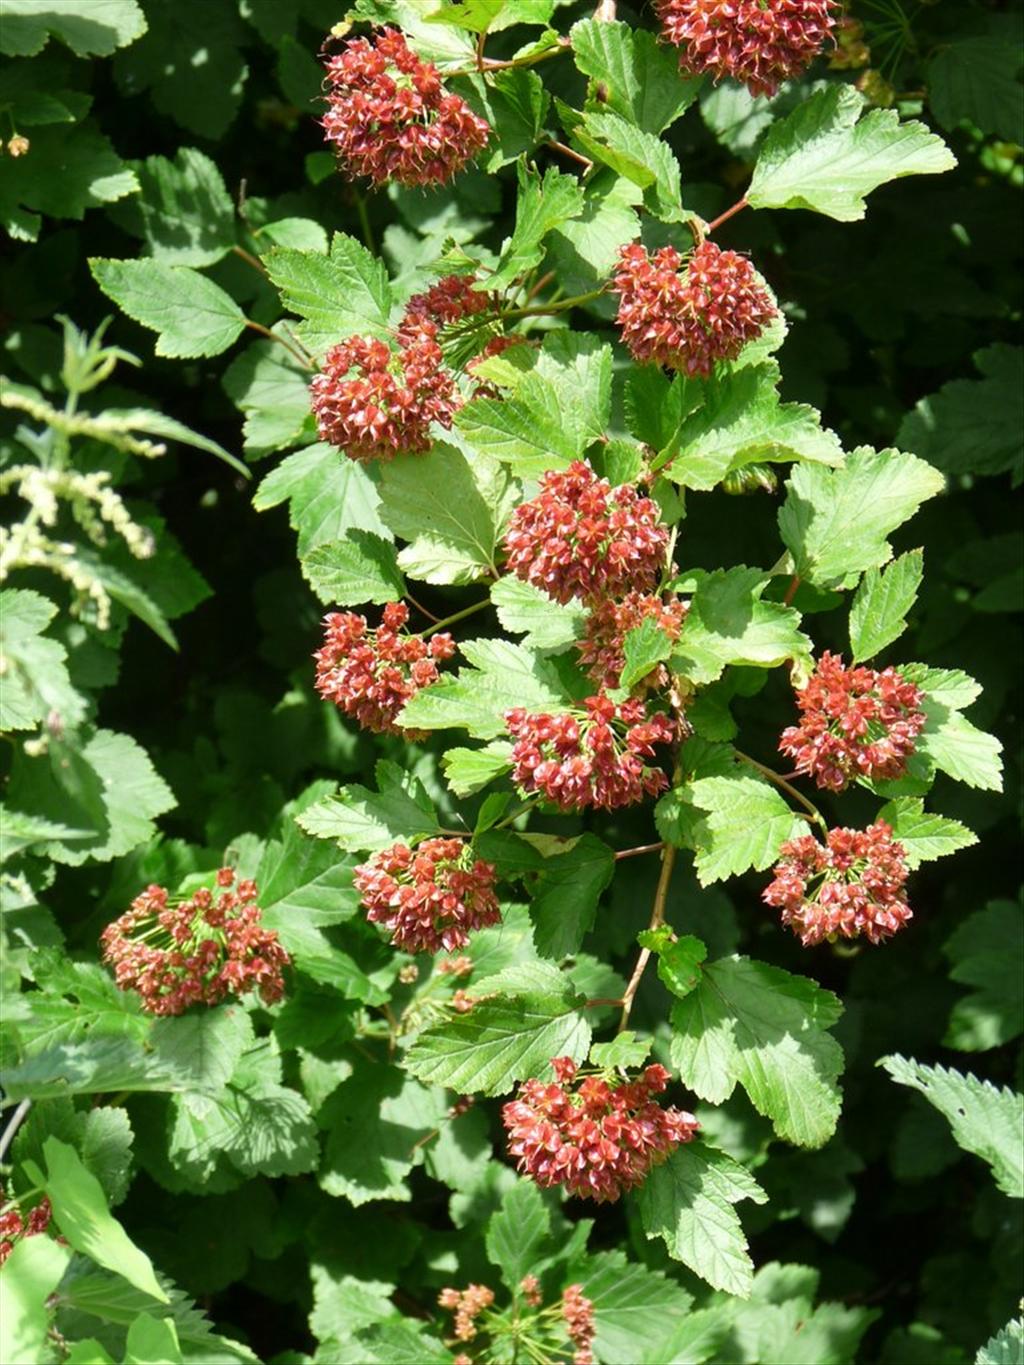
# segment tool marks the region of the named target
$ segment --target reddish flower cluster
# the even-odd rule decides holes
[[[426,323],[437,327],[450,326],[465,318],[485,312],[494,305],[496,295],[474,289],[476,275],[449,275],[441,278],[427,290],[410,297],[398,333],[400,338],[411,337]]]
[[[778,748],[795,761],[797,772],[812,776],[819,787],[839,792],[858,776],[873,780],[900,778],[926,718],[919,706],[924,693],[892,666],[880,672],[864,665],[845,668],[840,657],[824,652],[806,686],[795,696],[801,715],[799,723],[783,731]]]
[[[398,30],[387,28],[373,40],[354,38],[326,64],[328,110],[321,124],[348,174],[369,177],[376,185],[391,179],[410,187],[446,183],[487,144],[490,128],[486,121],[478,117],[461,97],[446,91],[436,66],[418,59]]]
[[[467,945],[469,932],[500,922],[500,907],[494,891],[495,871],[493,864],[472,857],[471,849],[460,839],[434,838],[423,841],[414,851],[402,842],[382,851],[355,869],[354,882],[370,921],[385,926],[395,947],[411,953],[446,951],[451,952]]]
[[[434,422],[449,428],[460,403],[452,374],[445,367],[434,324],[422,321],[406,330],[400,351],[379,339],[353,336],[332,348],[324,358],[323,369],[310,383],[310,399],[320,439],[339,447],[354,461],[390,460],[400,453],[423,453],[431,448],[430,425]]]
[[[631,485],[614,486],[598,477],[587,463],[577,460],[564,471],[551,471],[540,479],[541,494],[517,507],[505,538],[509,569],[520,578],[546,591],[554,599],[564,604],[574,597],[590,602],[609,596],[618,596],[630,590],[649,590],[659,578],[669,538],[668,528],[659,523],[657,503],[639,495]]]
[[[438,965],[437,970],[442,975],[451,975],[457,977],[469,975],[473,968],[473,962],[470,957],[463,955],[442,960]]]
[[[700,1126],[691,1114],[673,1108],[663,1109],[653,1098],[666,1088],[670,1074],[660,1065],[649,1066],[638,1080],[616,1084],[599,1075],[588,1076],[571,1091],[578,1067],[569,1057],[552,1060],[556,1081],[548,1084],[532,1078],[521,1085],[515,1099],[503,1106],[502,1118],[509,1135],[508,1154],[518,1158],[518,1169],[543,1187],[565,1185],[569,1193],[601,1202],[614,1202],[623,1193],[642,1184],[653,1166],[662,1163],[679,1144],[693,1139]]]
[[[561,1309],[567,1332],[576,1349],[573,1358],[573,1365],[594,1365],[592,1346],[595,1331],[593,1302],[584,1296],[581,1284],[571,1284],[563,1291]]]
[[[290,961],[275,932],[262,928],[257,888],[252,880],[235,881],[235,872],[226,866],[216,873],[217,894],[204,886],[187,898],[171,898],[165,888],[152,884],[133,901],[130,909],[104,929],[101,938],[104,961],[113,965],[116,983],[122,989],[139,991],[144,1011],[160,1015],[179,1015],[193,1004],[216,1005],[232,994],[239,996],[256,989],[266,1004],[276,1003],[284,993],[282,970]]]
[[[529,1307],[539,1307],[542,1301],[542,1295],[539,1278],[531,1273],[522,1278],[519,1289]]]
[[[656,596],[633,592],[618,602],[608,599],[598,603],[592,610],[587,622],[583,640],[578,646],[580,662],[600,688],[617,688],[624,663],[624,641],[627,633],[641,625],[644,620],[651,619],[674,641],[678,640],[688,608],[680,599],[674,598],[667,602]],[[666,680],[665,669],[659,668],[642,681],[640,686],[663,685]]]
[[[356,720],[361,727],[375,732],[414,735],[397,725],[397,717],[407,701],[420,689],[438,680],[437,663],[453,656],[456,644],[448,633],[436,633],[427,640],[404,632],[409,613],[404,603],[386,604],[381,625],[372,631],[363,615],[351,612],[331,613],[324,618],[325,644],[316,654],[316,688],[323,699],[332,701],[346,714]]]
[[[617,318],[624,342],[638,362],[653,362],[692,376],[708,377],[716,362],[734,360],[746,344],[757,337],[778,311],[758,281],[753,265],[747,258],[705,240],[689,257],[685,273],[679,273],[684,259],[671,245],[650,254],[637,242],[622,247],[614,286],[621,297]]]
[[[679,62],[684,71],[694,74],[710,73],[716,81],[728,75],[744,83],[753,94],[773,95],[781,82],[802,72],[829,40],[839,0],[656,0],[655,5],[666,40],[683,48]]]
[[[461,1292],[453,1287],[442,1288],[438,1298],[439,1306],[454,1312],[454,1337],[460,1341],[469,1341],[476,1337],[478,1330],[474,1321],[484,1309],[490,1307],[495,1297],[494,1293],[487,1285],[471,1284]]]
[[[45,1232],[49,1226],[52,1212],[49,1199],[45,1197],[25,1215],[18,1206],[16,1200],[9,1200],[2,1184],[0,1184],[0,1206],[10,1203],[12,1205],[0,1213],[0,1267],[4,1264],[19,1240]]]
[[[556,714],[530,713],[519,707],[505,712],[505,725],[515,741],[512,751],[513,778],[524,794],[537,792],[566,812],[589,806],[611,810],[636,803],[665,789],[668,777],[659,768],[648,766],[645,760],[655,756],[655,745],[671,743],[675,737],[675,725],[663,712],[647,717],[643,700],[636,698],[617,704],[601,693],[585,700],[584,710]]]
[[[783,845],[772,883],[762,892],[765,902],[782,909],[782,922],[793,930],[807,947],[827,939],[865,937],[875,944],[895,933],[913,916],[903,892],[907,873],[904,847],[893,839],[891,826],[880,820],[864,831],[841,828],[829,830],[826,847],[809,834]]]

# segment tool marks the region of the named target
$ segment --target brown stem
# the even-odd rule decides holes
[[[720,226],[735,215],[748,206],[748,200],[744,197],[707,225],[706,234],[709,235]]]
[[[805,810],[820,827],[827,832],[828,826],[820,811],[799,791],[785,778],[774,770],[748,755],[738,750],[734,750],[737,757],[754,768],[770,781],[784,791]]]
[[[547,272],[539,278],[528,292],[526,302],[530,303],[555,277],[556,272],[552,270]]]
[[[573,159],[584,166],[588,170],[592,169],[593,165],[593,161],[560,141],[554,140],[549,140],[542,144],[564,155]]]
[[[478,71],[482,73],[485,68],[484,50],[487,37],[487,32],[485,28],[478,35],[475,52],[475,58]]]
[[[648,928],[655,931],[664,921],[668,891],[675,863],[677,851],[674,845],[666,844],[663,849],[661,871],[656,891]],[[623,997],[622,1010],[617,1032],[621,1033],[627,1026],[633,1002],[652,951],[643,947]]]
[[[288,340],[261,324],[250,319],[245,319],[245,326],[265,337],[283,346],[296,361],[305,368],[311,370],[315,368],[313,364],[296,349]]]
[[[594,998],[586,1000],[584,1008],[597,1007],[607,1007],[620,1008],[623,1004],[622,998]]]
[[[244,261],[262,274],[266,274],[266,269],[260,259],[239,245],[234,245],[231,250]]]
[[[792,602],[801,583],[799,575],[794,574],[791,579],[783,599],[783,604],[789,606]]]
[[[649,853],[661,851],[664,847],[664,841],[635,847],[628,849],[618,851],[613,855],[616,861]]]
[[[425,607],[414,598],[410,593],[406,592],[406,599],[423,615],[429,620],[435,624],[439,622],[442,618],[438,616]]]

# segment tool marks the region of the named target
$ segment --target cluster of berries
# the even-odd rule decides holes
[[[143,1010],[158,1015],[179,1015],[194,1004],[217,1005],[230,995],[241,996],[256,989],[266,1004],[273,1004],[284,995],[283,969],[291,962],[276,933],[262,927],[257,888],[252,880],[235,881],[234,870],[225,866],[216,873],[217,894],[203,886],[186,899],[171,898],[165,888],[152,884],[133,901],[130,909],[106,927],[101,936],[104,961],[113,966],[116,983],[123,990],[134,989],[139,993]]]
[[[777,312],[748,258],[706,240],[691,253],[682,272],[683,256],[669,245],[651,255],[637,242],[621,248],[614,283],[621,300],[617,317],[625,344],[638,362],[653,362],[691,376],[708,377],[716,362],[734,360],[746,344],[758,337]]]
[[[893,839],[892,827],[880,819],[864,831],[838,827],[829,831],[825,846],[810,834],[783,844],[771,884],[762,893],[765,902],[782,910],[781,921],[798,935],[805,946],[814,946],[827,939],[865,937],[874,945],[896,933],[913,916],[904,893],[907,870],[904,847]]]
[[[829,40],[839,6],[838,0],[655,0],[655,7],[663,27],[663,37],[683,49],[679,61],[683,70],[694,75],[711,74],[716,81],[728,76],[743,82],[754,95],[774,95],[780,83],[801,73]]]
[[[409,953],[446,951],[453,952],[468,945],[470,931],[500,922],[500,908],[494,889],[496,870],[493,864],[474,858],[470,847],[458,838],[434,838],[423,841],[415,850],[400,842],[372,856],[369,861],[355,868],[354,881],[370,922],[381,924],[390,933],[393,946]]]
[[[314,655],[317,664],[315,687],[323,699],[332,701],[363,728],[379,733],[403,734],[413,738],[413,732],[402,730],[396,719],[407,701],[421,688],[435,682],[439,678],[438,663],[452,657],[456,644],[448,633],[435,633],[427,640],[405,632],[409,611],[403,603],[388,603],[384,609],[381,625],[373,631],[363,615],[351,612],[330,613],[324,618],[325,644]]]
[[[592,1344],[596,1329],[594,1321],[594,1306],[592,1301],[584,1296],[581,1284],[572,1284],[563,1291],[561,1309],[567,1333],[576,1348],[573,1358],[573,1365],[595,1365]]]
[[[813,777],[819,787],[840,792],[856,779],[883,780],[902,777],[926,718],[920,706],[924,693],[892,666],[880,672],[864,665],[845,668],[841,658],[826,651],[822,655],[811,678],[795,698],[802,717],[797,725],[786,729],[780,738],[780,750],[795,761],[797,772]]]
[[[608,599],[595,604],[587,620],[583,639],[578,646],[579,661],[601,689],[616,689],[625,663],[624,644],[626,635],[647,620],[652,620],[674,643],[679,637],[689,607],[677,597],[665,600],[655,595],[632,591],[620,601]],[[640,686],[645,690],[652,686],[666,686],[668,672],[660,666],[641,681]]]
[[[557,1079],[549,1084],[533,1078],[520,1085],[516,1098],[503,1106],[502,1118],[509,1135],[508,1152],[518,1159],[518,1169],[543,1187],[565,1185],[568,1193],[600,1202],[615,1202],[622,1193],[642,1185],[652,1167],[664,1161],[677,1146],[692,1139],[700,1128],[694,1116],[674,1108],[663,1109],[654,1097],[665,1090],[670,1074],[660,1065],[650,1065],[636,1081],[617,1083],[603,1075],[588,1075],[572,1090],[578,1068],[570,1058],[560,1057],[550,1063]]]
[[[446,90],[435,65],[421,60],[409,47],[400,31],[387,27],[375,39],[355,38],[326,63],[328,109],[322,123],[328,141],[333,145],[346,172],[352,176],[366,176],[376,185],[391,180],[410,186],[438,185],[448,181],[486,145],[491,130],[485,120],[477,116],[462,98]]]
[[[4,1207],[0,1215],[0,1267],[4,1264],[19,1240],[44,1233],[49,1227],[52,1214],[50,1200],[45,1197],[26,1214],[19,1208],[16,1199],[8,1200],[4,1186],[0,1183],[0,1206]],[[63,1238],[56,1239],[66,1244]]]
[[[582,1284],[572,1284],[565,1288],[558,1304],[540,1312],[532,1322],[532,1334],[535,1340],[538,1328],[546,1337],[560,1320],[563,1332],[575,1348],[572,1365],[594,1365],[592,1346],[595,1330],[593,1302],[584,1296]],[[480,1315],[494,1304],[495,1294],[488,1286],[473,1283],[461,1291],[453,1287],[443,1287],[438,1297],[438,1305],[454,1314],[453,1339],[463,1343],[475,1340],[481,1329],[476,1322]],[[519,1289],[525,1304],[531,1309],[541,1309],[543,1300],[539,1278],[533,1274],[523,1277]],[[453,1365],[473,1365],[472,1358],[463,1351],[454,1357]],[[557,1341],[552,1344],[559,1357],[561,1352]]]

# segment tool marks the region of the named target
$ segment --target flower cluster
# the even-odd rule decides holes
[[[324,618],[325,643],[316,654],[316,688],[323,699],[332,701],[363,728],[374,732],[413,735],[397,725],[397,717],[405,704],[419,689],[438,680],[438,663],[453,656],[456,644],[448,633],[434,633],[427,641],[404,631],[410,613],[403,603],[386,604],[381,625],[372,631],[363,615],[350,612],[330,613]]]
[[[478,1330],[475,1321],[479,1314],[492,1305],[495,1297],[494,1292],[487,1285],[469,1284],[465,1290],[459,1291],[453,1287],[443,1288],[438,1297],[439,1306],[454,1313],[454,1337],[460,1341],[469,1341],[475,1338]]]
[[[527,1305],[531,1307],[539,1307],[542,1302],[542,1293],[538,1276],[529,1273],[520,1280],[519,1289]]]
[[[595,605],[588,618],[583,639],[578,646],[579,661],[600,688],[616,689],[624,664],[624,640],[628,633],[650,618],[673,641],[678,640],[688,608],[678,597],[667,601],[657,596],[634,592],[619,601],[607,599]],[[639,686],[665,685],[668,676],[663,668],[657,668],[643,680]]]
[[[452,373],[445,367],[434,324],[420,320],[420,325],[407,328],[398,350],[378,339],[353,335],[331,349],[324,358],[322,371],[310,382],[310,399],[320,439],[343,449],[349,458],[358,461],[389,460],[401,453],[423,453],[431,448],[430,425],[434,422],[449,428],[460,403]]]
[[[652,1167],[663,1162],[678,1145],[693,1139],[700,1126],[691,1114],[674,1108],[663,1109],[654,1097],[665,1090],[670,1075],[661,1065],[650,1065],[636,1081],[617,1083],[601,1075],[589,1075],[571,1091],[578,1067],[569,1057],[552,1060],[556,1081],[548,1084],[533,1078],[520,1085],[516,1098],[503,1106],[502,1118],[509,1135],[508,1153],[518,1159],[518,1169],[543,1187],[564,1185],[570,1194],[600,1202],[614,1202],[624,1192],[642,1185]]]
[[[907,872],[904,847],[892,838],[892,828],[881,819],[864,831],[842,828],[830,829],[825,847],[814,836],[806,835],[783,845],[772,883],[762,892],[765,902],[782,910],[781,921],[798,935],[805,946],[817,945],[825,939],[866,937],[874,945],[898,931],[912,916],[904,891]]]
[[[746,84],[753,95],[773,95],[781,82],[800,74],[829,40],[839,0],[655,0],[655,7],[662,24],[664,38],[683,49],[679,62],[684,71],[697,75],[709,72],[716,81],[728,75]]]
[[[4,1264],[19,1240],[45,1232],[49,1226],[52,1213],[50,1201],[46,1196],[26,1214],[17,1206],[16,1199],[9,1200],[2,1184],[0,1184],[0,1206],[9,1204],[0,1215],[0,1267]]]
[[[581,1284],[573,1284],[566,1287],[562,1296],[561,1311],[566,1327],[567,1334],[576,1348],[573,1358],[573,1365],[594,1365],[592,1346],[595,1331],[593,1302],[584,1296]]]
[[[450,326],[464,319],[487,311],[494,306],[496,295],[473,289],[478,277],[464,274],[444,276],[424,292],[411,296],[407,303],[403,319],[398,328],[399,339],[411,338],[424,323],[439,327]]]
[[[262,927],[256,883],[246,879],[235,884],[234,870],[225,866],[216,873],[217,892],[202,887],[187,898],[171,898],[165,888],[152,884],[133,901],[130,909],[104,929],[101,938],[104,961],[112,965],[118,987],[139,991],[144,1011],[160,1015],[179,1015],[193,1004],[216,1005],[232,994],[238,997],[256,989],[266,1004],[276,1003],[284,993],[282,970],[290,961],[275,932]]]
[[[418,58],[399,31],[387,27],[373,40],[354,38],[326,64],[328,110],[322,123],[328,142],[332,143],[345,170],[352,176],[365,176],[378,185],[390,179],[407,186],[439,185],[448,181],[486,145],[490,131],[488,123],[476,115],[461,97],[447,91],[435,66]]]
[[[676,733],[674,724],[664,713],[656,712],[648,719],[643,700],[636,697],[617,704],[602,692],[585,700],[583,710],[555,714],[531,713],[519,707],[505,712],[505,725],[515,741],[512,750],[513,779],[525,795],[535,791],[564,811],[576,810],[587,806],[608,810],[634,804],[663,790],[667,785],[666,773],[644,761],[655,756],[655,745],[672,743]]]
[[[372,856],[370,860],[355,869],[354,882],[370,921],[385,926],[395,947],[411,953],[444,951],[452,952],[467,945],[469,932],[500,922],[500,907],[494,891],[495,869],[492,864],[472,857],[471,849],[459,838],[434,838],[425,840],[414,850],[400,842]]]
[[[824,652],[806,686],[795,696],[801,715],[799,723],[783,731],[778,748],[795,761],[797,772],[812,776],[819,787],[839,792],[859,776],[874,781],[900,778],[926,720],[920,705],[924,693],[892,666],[880,672],[864,665],[845,668],[840,657]]]
[[[635,590],[648,590],[658,581],[670,536],[666,527],[659,523],[657,503],[639,495],[632,485],[611,486],[607,480],[598,477],[587,462],[575,461],[566,470],[549,472],[540,479],[541,494],[517,507],[505,538],[509,569],[520,578],[546,591],[554,599],[564,604],[575,597],[589,602]]]
[[[734,360],[747,343],[758,337],[777,311],[761,284],[749,259],[732,251],[724,251],[707,239],[691,253],[682,274],[683,256],[669,245],[650,255],[638,242],[621,247],[614,285],[621,298],[617,318],[624,342],[638,362],[654,362],[690,376],[708,377],[716,362]]]

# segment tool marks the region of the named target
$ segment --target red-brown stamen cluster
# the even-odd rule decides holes
[[[827,939],[866,937],[873,945],[893,935],[913,916],[904,893],[907,872],[904,847],[892,838],[892,828],[883,821],[877,821],[865,831],[837,827],[829,831],[825,847],[810,834],[783,845],[772,883],[762,892],[765,902],[782,910],[781,921],[798,935],[805,946],[816,945]]]
[[[635,804],[662,791],[669,783],[662,769],[648,765],[646,760],[655,757],[655,745],[672,743],[676,733],[674,723],[663,713],[655,712],[648,718],[643,700],[636,697],[617,704],[602,692],[585,700],[583,709],[556,714],[530,713],[519,707],[505,712],[505,725],[515,741],[512,750],[513,779],[524,794],[537,793],[566,812],[586,807],[612,809]]]
[[[467,945],[470,931],[500,923],[500,908],[494,889],[496,873],[493,864],[473,858],[471,850],[461,839],[433,838],[424,841],[414,850],[401,842],[373,855],[369,861],[355,869],[354,882],[371,922],[380,924],[389,932],[394,947],[409,952],[452,952]]]
[[[454,1337],[460,1341],[470,1341],[476,1337],[478,1331],[475,1320],[484,1310],[493,1304],[495,1296],[493,1291],[487,1285],[471,1284],[462,1292],[452,1287],[443,1288],[438,1297],[439,1306],[454,1313]]]
[[[4,1186],[0,1183],[0,1206],[11,1205],[0,1212],[0,1267],[4,1264],[18,1242],[24,1238],[42,1234],[49,1228],[52,1213],[50,1199],[44,1196],[27,1214],[19,1207],[16,1199],[8,1199]],[[58,1238],[62,1243],[66,1244],[64,1238]]]
[[[520,1280],[519,1289],[527,1305],[531,1307],[539,1307],[542,1302],[542,1293],[538,1276],[529,1273]]]
[[[435,633],[427,640],[404,631],[410,613],[403,603],[386,604],[381,625],[373,631],[363,615],[350,612],[330,613],[324,618],[325,644],[316,654],[316,688],[323,699],[332,701],[364,729],[413,737],[416,732],[402,730],[396,718],[408,700],[420,689],[438,680],[438,663],[452,657],[456,644],[448,633]]]
[[[614,287],[621,296],[617,318],[624,342],[638,361],[656,363],[691,376],[708,377],[716,362],[734,360],[746,344],[758,337],[777,312],[748,258],[705,241],[692,252],[682,273],[683,256],[669,245],[651,255],[637,242],[622,247]]]
[[[697,75],[708,72],[716,81],[728,75],[746,84],[752,94],[774,95],[780,83],[801,73],[828,42],[839,6],[838,0],[655,0],[655,7],[662,24],[664,38],[681,47],[680,64],[683,71]]]
[[[694,1116],[674,1108],[663,1109],[654,1097],[665,1090],[670,1074],[660,1065],[650,1065],[636,1081],[618,1083],[600,1075],[587,1076],[572,1090],[578,1067],[569,1057],[552,1060],[556,1081],[548,1084],[534,1078],[521,1084],[515,1099],[504,1105],[501,1118],[509,1134],[508,1154],[518,1159],[518,1169],[543,1187],[564,1185],[571,1194],[601,1202],[614,1202],[622,1193],[643,1184],[652,1167],[664,1161],[679,1144],[691,1140],[700,1128]]]
[[[235,881],[234,870],[225,866],[216,873],[216,892],[202,886],[187,898],[172,898],[165,888],[152,884],[133,901],[130,909],[104,929],[101,938],[104,961],[113,966],[118,987],[138,991],[144,1011],[160,1015],[179,1015],[194,1004],[217,1005],[230,995],[241,996],[256,989],[265,1003],[273,1004],[284,995],[283,969],[291,961],[274,931],[262,928],[257,887],[252,880]]]
[[[596,1329],[594,1321],[594,1303],[584,1296],[581,1284],[573,1284],[566,1287],[562,1294],[561,1311],[568,1336],[576,1348],[573,1358],[573,1365],[594,1365],[592,1345]]]
[[[461,97],[446,90],[436,66],[418,59],[398,30],[387,28],[373,39],[355,38],[326,64],[328,110],[322,122],[328,141],[334,146],[344,170],[351,176],[366,176],[377,185],[392,180],[411,187],[446,183],[487,144],[490,128],[486,121],[476,115]]]
[[[496,294],[473,289],[478,277],[474,275],[449,275],[441,278],[427,290],[409,297],[404,317],[398,329],[400,338],[413,335],[416,328],[426,322],[438,327],[450,326],[466,318],[484,313],[495,306]]]
[[[678,597],[665,601],[659,596],[633,592],[620,601],[607,599],[594,606],[587,621],[583,640],[578,644],[579,661],[600,688],[617,689],[624,664],[624,640],[628,633],[650,618],[673,641],[678,640],[688,608]],[[653,685],[664,686],[667,681],[667,672],[660,666],[638,684],[645,690]]]
[[[545,591],[562,604],[575,597],[590,602],[636,590],[651,590],[660,575],[669,539],[668,529],[659,522],[657,504],[628,485],[613,487],[607,480],[599,478],[587,463],[577,460],[564,471],[551,471],[540,479],[541,494],[516,508],[504,542],[510,571]]]
[[[778,748],[795,761],[797,772],[811,776],[819,787],[840,792],[854,779],[887,780],[902,777],[926,718],[920,706],[924,693],[892,666],[880,672],[864,665],[845,668],[840,657],[824,652],[806,686],[795,695],[801,716],[798,724],[783,731]]]

